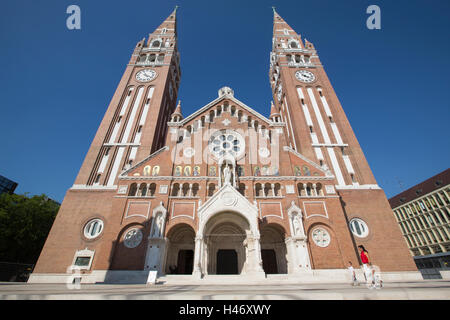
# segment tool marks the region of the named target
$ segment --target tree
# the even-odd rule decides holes
[[[22,195],[4,193],[0,195],[0,261],[11,262],[31,263],[35,264],[39,256],[57,213],[60,205],[44,195],[29,197]]]

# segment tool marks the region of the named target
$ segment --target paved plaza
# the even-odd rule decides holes
[[[349,284],[313,284],[264,282],[263,284],[171,284],[160,283],[154,284],[83,284],[78,288],[70,288],[64,284],[33,284],[4,282],[0,284],[0,300],[417,300],[450,300],[450,280],[425,280],[424,281],[396,283],[385,283],[382,289],[369,289],[363,284],[354,287]]]

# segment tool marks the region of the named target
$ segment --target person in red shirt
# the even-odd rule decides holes
[[[375,285],[375,274],[374,276],[375,271],[371,266],[371,264],[369,258],[368,252],[364,247],[363,245],[359,245],[358,248],[360,251],[360,256],[363,267],[364,274],[366,278],[367,284],[369,288],[373,288]]]

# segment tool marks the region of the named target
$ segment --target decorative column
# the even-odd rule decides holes
[[[246,272],[248,275],[264,277],[266,276],[262,267],[261,248],[260,243],[260,239],[259,235],[253,236],[247,236],[246,243],[247,250],[246,255]]]
[[[201,264],[202,258],[202,253],[201,255],[203,244],[203,238],[200,234],[195,237],[195,245],[194,258],[193,275],[195,278],[200,279],[202,278],[202,269],[204,269]]]

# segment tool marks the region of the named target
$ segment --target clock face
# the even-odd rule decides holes
[[[147,82],[152,80],[156,78],[157,74],[154,70],[150,69],[140,70],[136,75],[136,79],[141,82]]]
[[[315,77],[313,73],[309,71],[304,70],[300,70],[295,73],[296,78],[300,81],[307,83],[310,83],[314,81],[315,79]]]

